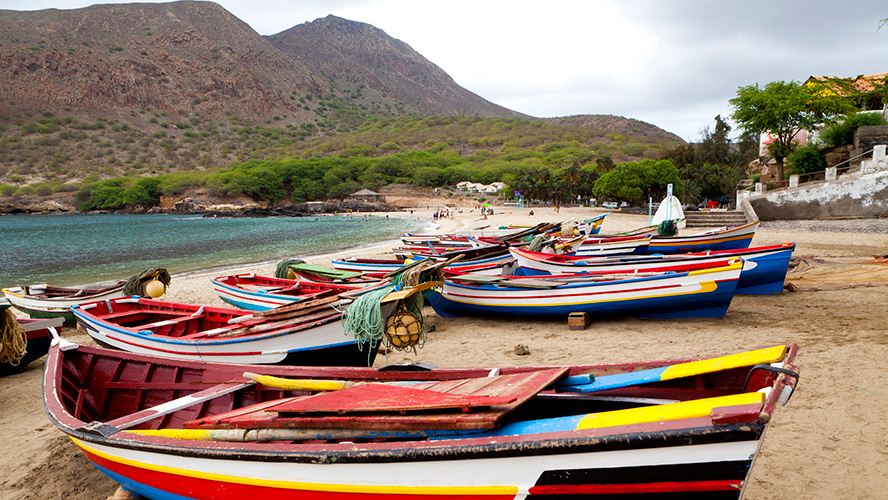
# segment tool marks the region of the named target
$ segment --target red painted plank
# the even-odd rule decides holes
[[[481,396],[510,398],[511,402],[477,409],[468,413],[452,410],[464,408],[463,403],[450,408],[440,408],[418,414],[404,414],[403,408],[389,408],[390,412],[382,412],[352,415],[335,413],[318,416],[296,416],[297,412],[277,412],[278,408],[270,408],[264,403],[223,415],[214,416],[185,423],[183,427],[192,428],[299,428],[405,430],[443,429],[462,430],[489,429],[495,427],[500,419],[536,394],[567,374],[569,367],[524,372],[501,376],[411,384],[409,389],[429,391],[434,398],[442,393],[475,397]],[[357,411],[375,403],[365,399],[361,403],[351,402],[346,406]],[[281,401],[282,405],[298,404],[297,401],[309,401],[318,396],[309,396]],[[377,384],[363,384],[352,388],[379,385],[392,392],[399,391],[405,387]],[[408,400],[405,405],[416,404]]]
[[[465,411],[474,407],[509,404],[518,398],[514,396],[501,397],[462,395],[408,387],[379,384],[360,384],[344,390],[318,394],[292,400],[264,410],[282,413],[326,413],[380,412],[393,411],[399,412],[441,409],[461,409]]]

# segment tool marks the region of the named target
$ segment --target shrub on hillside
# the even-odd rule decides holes
[[[854,131],[861,126],[872,126],[885,125],[886,123],[881,114],[877,113],[856,113],[846,117],[844,121],[825,129],[821,134],[821,139],[827,148],[834,148],[845,145],[852,144]]]

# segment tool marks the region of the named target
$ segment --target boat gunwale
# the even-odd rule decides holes
[[[104,328],[114,332],[136,338],[164,344],[188,346],[201,346],[230,345],[265,340],[293,334],[286,332],[279,331],[296,325],[282,327],[276,330],[249,335],[226,338],[209,338],[190,340],[181,340],[181,338],[158,335],[149,330],[124,327],[115,323],[106,321],[99,317],[95,317],[86,312],[79,306],[74,306],[71,311],[79,321],[96,325],[100,325]],[[337,321],[341,321],[343,312],[336,312],[330,316],[313,321],[299,324],[300,327],[306,327],[299,333]],[[254,311],[244,310],[241,316],[250,315]],[[355,342],[346,340],[342,345],[346,345]],[[218,309],[227,309],[220,306]],[[261,325],[262,321],[255,324]],[[139,298],[143,300],[149,299]]]

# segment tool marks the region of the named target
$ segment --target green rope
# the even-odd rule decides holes
[[[129,278],[125,284],[122,292],[124,296],[142,295],[142,282],[150,278],[155,278],[161,282],[164,286],[164,291],[168,288],[171,282],[170,274],[163,268],[154,268],[152,269],[147,269]]]
[[[658,234],[661,236],[675,236],[678,231],[677,226],[674,220],[664,220],[659,224],[658,229]]]
[[[411,346],[400,347],[392,345],[389,338],[384,332],[386,318],[382,317],[381,301],[384,297],[396,289],[397,285],[393,284],[363,294],[357,297],[344,312],[342,318],[345,334],[353,336],[359,347],[362,351],[364,345],[368,345],[370,349],[368,353],[368,366],[370,353],[381,344],[386,348],[386,353],[395,350],[405,350],[411,347],[416,354],[416,348],[421,348],[427,339],[427,330],[422,319],[422,309],[424,302],[423,293],[415,293],[404,300],[404,307],[419,319],[421,326],[420,338],[419,342]]]
[[[346,336],[351,334],[362,351],[365,344],[369,345],[368,360],[369,366],[369,357],[372,352],[384,339],[384,319],[382,315],[380,301],[389,293],[395,289],[395,285],[390,285],[360,295],[352,302],[342,315],[342,319]]]
[[[533,238],[528,246],[528,251],[538,252],[541,251],[545,243],[548,241],[549,237],[546,235],[541,234],[533,237]]]
[[[290,266],[293,265],[305,264],[305,261],[298,259],[289,259],[281,261],[277,264],[274,276],[276,278],[286,279],[288,276],[288,271]]]

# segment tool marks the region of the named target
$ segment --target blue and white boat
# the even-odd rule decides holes
[[[672,272],[558,276],[554,279],[542,279],[538,277],[458,275],[448,275],[441,287],[425,291],[428,300],[438,314],[446,317],[470,315],[552,316],[565,317],[574,312],[585,312],[595,316],[626,315],[645,318],[723,317],[734,295],[743,265],[742,259],[737,259],[727,266],[707,268],[681,273]]]
[[[609,257],[582,257],[571,255],[556,255],[511,248],[510,250],[517,263],[516,275],[538,276],[585,273],[590,274],[605,272],[631,272],[676,271],[696,269],[734,258],[743,258],[744,264],[736,289],[737,294],[761,295],[776,294],[782,291],[791,256],[795,246],[793,242],[784,244],[741,249],[683,254],[659,255],[621,255]]]

